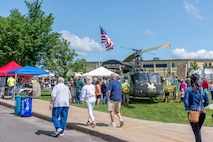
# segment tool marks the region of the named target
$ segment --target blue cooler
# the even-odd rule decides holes
[[[23,97],[22,99],[21,97],[21,114],[19,115],[24,116],[32,116],[32,98],[27,97]]]
[[[21,100],[22,96],[15,96],[15,102],[16,100],[15,104],[15,108],[13,109],[15,109],[15,113],[16,115],[20,115],[21,113]]]

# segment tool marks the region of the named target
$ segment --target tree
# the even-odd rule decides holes
[[[74,57],[78,55],[74,52],[76,51],[71,51],[69,48],[69,42],[66,41],[68,40],[63,39],[61,40],[57,40],[56,45],[52,46],[54,47],[48,50],[49,55],[45,58],[44,67],[48,67],[48,71],[49,70],[55,74],[55,75],[60,76],[66,77],[66,73],[71,69],[73,62]]]
[[[196,59],[193,64],[193,68],[194,70],[198,70],[198,65]]]
[[[31,2],[25,1],[25,3],[28,9],[28,15],[22,15],[17,9],[11,10],[11,14],[5,18],[0,16],[0,55],[1,59],[0,64],[1,65],[5,64],[12,60],[14,60],[18,63],[22,65],[42,66],[50,70],[55,72],[59,76],[65,76],[66,72],[73,67],[75,71],[80,70],[85,67],[84,59],[74,61],[74,59],[77,55],[74,50],[69,50],[69,44],[66,40],[62,39],[60,34],[52,31],[52,25],[54,21],[54,18],[52,14],[46,15],[41,9],[42,1],[36,0]]]
[[[24,42],[24,38],[26,38],[22,35],[26,34],[25,29],[26,24],[24,16],[23,16],[16,10],[12,10],[10,16],[7,18],[0,17],[0,52],[1,62],[0,60],[1,65],[2,65],[11,61],[11,59],[15,60],[19,63],[21,63],[22,56],[25,49],[23,45],[22,45]]]
[[[54,19],[51,13],[47,17],[41,9],[42,0],[40,3],[39,0],[35,0],[34,2],[30,2],[24,1],[29,10],[28,15],[22,15],[17,9],[11,10],[11,14],[6,18],[1,18],[0,21],[1,25],[0,26],[1,31],[0,32],[0,55],[4,62],[6,63],[12,59],[16,61],[22,65],[38,65],[46,56],[48,54],[47,49],[51,48],[55,42],[60,36],[60,34],[52,32],[51,27]]]
[[[74,60],[74,58],[78,56],[78,54],[76,54],[74,50],[70,50],[69,48],[69,44],[70,44],[67,40],[63,39],[59,39],[61,40],[58,40],[56,45],[51,49],[50,48],[48,52],[49,54],[44,60],[43,68],[47,67],[47,69],[54,73],[57,76],[61,76],[65,78],[67,78],[67,74],[69,71],[73,72],[77,72],[81,71],[82,72],[86,72],[86,66],[85,64],[86,60],[84,59],[78,59]]]
[[[73,64],[71,69],[72,69],[73,72],[80,72],[85,73],[86,71],[86,63],[85,65],[86,60],[84,59],[79,59],[75,60],[74,64]]]
[[[29,2],[25,1],[25,3],[28,8],[28,14],[26,17],[27,25],[28,25],[26,29],[27,31],[27,36],[25,40],[25,46],[31,47],[30,50],[27,51],[27,55],[30,55],[24,57],[27,58],[28,61],[30,57],[32,59],[30,63],[29,61],[28,64],[36,65],[41,65],[44,60],[49,53],[47,52],[51,49],[52,49],[56,42],[60,36],[60,34],[58,33],[52,32],[52,25],[54,21],[54,18],[52,14],[50,14],[47,16],[45,16],[45,14],[41,9],[42,0],[40,3],[39,0],[35,0],[34,2]]]

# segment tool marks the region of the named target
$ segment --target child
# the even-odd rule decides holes
[[[185,91],[187,87],[187,85],[184,78],[183,80],[182,78],[182,80],[179,87],[180,87],[181,94],[180,92],[181,96],[180,94],[181,98],[181,102],[183,102],[184,94],[185,96]]]
[[[181,97],[181,102],[183,102],[183,100],[185,93],[185,91],[182,87],[180,95]]]

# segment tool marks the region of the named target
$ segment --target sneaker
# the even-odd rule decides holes
[[[90,126],[90,121],[87,121],[86,126]]]
[[[116,127],[115,123],[111,123],[107,125],[110,127]]]
[[[50,134],[52,135],[50,136],[57,137],[56,132],[54,132]]]
[[[124,121],[120,121],[120,126],[121,128],[124,124]]]
[[[93,129],[96,125],[95,121],[94,123],[93,121],[91,125],[92,127]]]
[[[52,134],[53,137],[58,137],[59,135],[62,131],[62,129],[60,128],[58,128],[57,131]]]
[[[64,132],[62,133],[60,133],[59,136],[64,136]]]

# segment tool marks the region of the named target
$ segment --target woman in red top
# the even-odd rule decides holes
[[[203,78],[202,86],[204,93],[206,93],[207,96],[208,94],[209,83],[207,79]]]
[[[204,78],[202,84],[202,88],[205,89],[207,88],[208,89],[209,84],[207,80],[207,79]]]
[[[97,79],[95,87],[95,93],[97,98],[96,103],[98,106],[100,104],[101,92],[101,87],[99,81]]]

